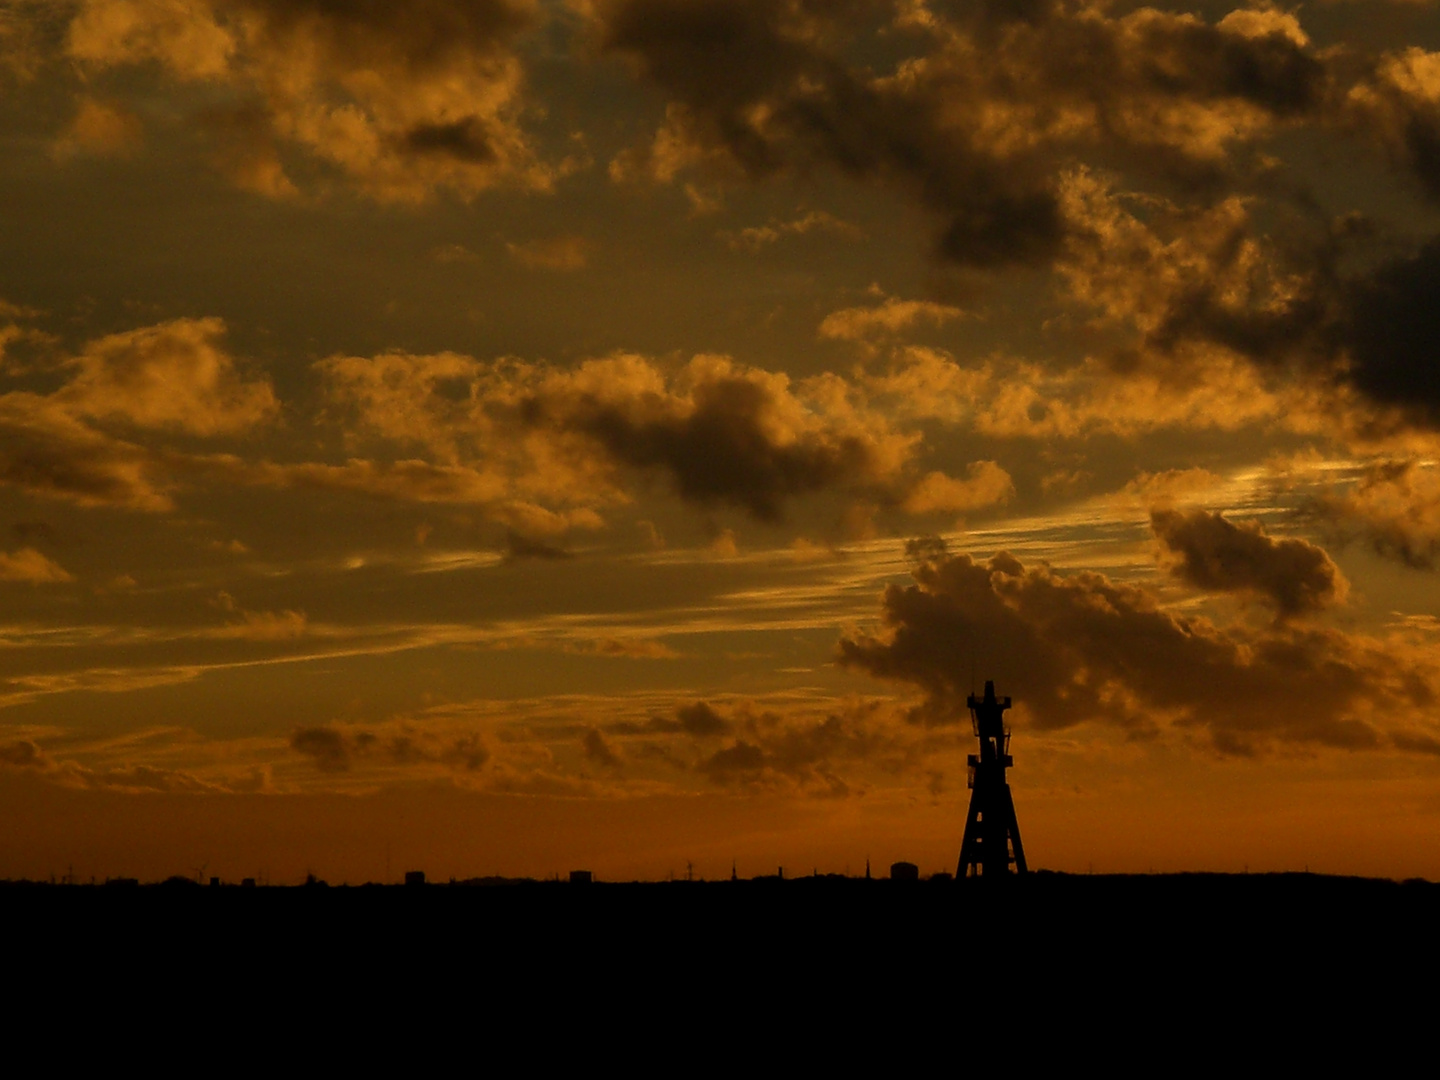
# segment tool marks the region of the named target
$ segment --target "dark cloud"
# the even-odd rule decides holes
[[[761,520],[776,520],[786,499],[835,485],[844,478],[872,476],[874,472],[873,448],[861,435],[827,431],[806,431],[793,438],[780,437],[771,419],[778,409],[775,393],[761,381],[740,377],[718,377],[695,388],[693,409],[683,413],[647,414],[644,400],[616,403],[581,400],[561,423],[588,434],[619,462],[639,469],[657,468],[670,475],[681,498],[701,503],[727,502],[742,507]]]
[[[1440,416],[1440,274],[1440,239],[1432,239],[1413,256],[1397,259],[1380,267],[1374,274],[1355,283],[1350,290],[1345,336],[1349,359],[1344,377],[1373,400],[1420,411],[1432,425]]]
[[[1047,260],[1067,232],[1055,187],[1077,151],[1098,149],[1142,174],[1212,180],[1230,170],[1230,150],[1271,126],[1323,111],[1332,78],[1291,17],[1273,11],[1237,12],[1217,24],[1148,8],[1111,19],[1090,6],[1023,2],[971,6],[929,19],[931,32],[906,39],[917,50],[892,74],[876,73],[864,46],[885,21],[914,15],[899,5],[806,3],[793,0],[602,0],[597,6],[602,48],[627,57],[672,100],[669,141],[725,155],[753,178],[824,163],[856,178],[881,180],[912,193],[942,220],[937,248],[945,259],[985,267]],[[651,163],[657,174],[671,175],[682,164],[672,158]]]
[[[19,740],[0,745],[0,764],[21,768],[45,768],[48,764],[48,760],[37,744],[28,740]]]
[[[1246,593],[1260,596],[1272,603],[1281,617],[1304,615],[1330,607],[1344,598],[1348,587],[1338,567],[1322,548],[1298,538],[1275,539],[1267,535],[1258,522],[1233,523],[1220,515],[1202,510],[1152,509],[1150,527],[1168,555],[1164,560],[1172,575],[1204,591]]]
[[[693,703],[677,707],[673,718],[659,715],[652,716],[644,723],[622,721],[608,725],[607,730],[618,735],[660,735],[685,734],[695,738],[706,738],[722,736],[730,733],[734,726],[732,722],[707,703],[698,701]]]
[[[731,782],[738,778],[756,778],[767,765],[767,757],[764,751],[758,746],[743,740],[736,740],[732,745],[716,752],[700,763],[699,770],[718,783]]]
[[[1149,337],[1149,345],[1163,351],[1189,339],[1214,342],[1278,371],[1298,367],[1359,392],[1367,401],[1397,410],[1415,424],[1433,428],[1440,419],[1440,308],[1433,300],[1440,292],[1440,238],[1432,238],[1414,253],[1387,260],[1371,271],[1342,278],[1336,271],[1340,256],[1355,247],[1355,225],[1342,222],[1326,244],[1280,253],[1288,295],[1278,301],[1256,289],[1254,303],[1242,307],[1222,297],[1224,277],[1219,266],[1212,280],[1176,297],[1160,326]],[[1244,239],[1237,237],[1236,255],[1241,256]]]
[[[915,563],[941,563],[948,555],[948,545],[942,536],[924,536],[907,540],[904,547],[906,558]]]
[[[974,509],[1009,497],[1011,479],[993,463],[975,462],[963,481],[933,471],[916,484],[910,467],[922,434],[897,429],[853,385],[835,376],[795,382],[782,373],[745,366],[716,355],[697,355],[680,369],[628,353],[588,360],[573,368],[499,361],[487,363],[454,354],[418,356],[396,352],[370,358],[336,356],[317,365],[331,380],[330,396],[339,409],[355,411],[361,430],[393,444],[418,445],[449,465],[410,460],[384,465],[355,460],[343,467],[313,465],[254,470],[257,482],[324,484],[425,499],[484,503],[520,537],[555,537],[573,527],[598,528],[602,523],[594,507],[628,501],[635,472],[666,479],[681,498],[704,505],[733,504],[768,522],[779,519],[789,501],[818,491],[837,491],[908,511],[913,506]]]
[[[686,733],[698,737],[718,736],[729,733],[733,725],[706,702],[696,702],[677,708],[676,713],[679,728]]]
[[[1044,567],[1029,568],[1003,553],[982,564],[963,554],[914,568],[915,586],[890,586],[884,593],[881,632],[843,637],[838,650],[842,664],[918,687],[925,695],[909,717],[925,725],[953,723],[966,716],[972,664],[979,660],[1032,724],[1042,728],[1064,727],[1090,720],[1112,722],[1140,734],[1169,724],[1200,729],[1222,752],[1250,753],[1272,742],[1312,743],[1351,748],[1376,746],[1379,738],[1370,718],[1392,708],[1397,718],[1431,707],[1436,674],[1420,660],[1386,643],[1327,630],[1279,624],[1263,632],[1183,617],[1164,610],[1149,591],[1088,572],[1063,577]]]
[[[1328,222],[1295,223],[1292,230],[1261,236],[1249,214],[1176,214],[1165,230],[1150,235],[1147,246],[1129,249],[1094,235],[1071,244],[1071,281],[1080,283],[1083,299],[1109,308],[1112,319],[1145,329],[1114,355],[1113,367],[1122,376],[1148,366],[1179,382],[1203,379],[1217,346],[1254,364],[1262,377],[1276,384],[1303,382],[1329,394],[1329,421],[1340,434],[1393,432],[1398,424],[1434,429],[1440,417],[1440,311],[1432,298],[1440,292],[1440,238],[1432,238],[1417,250],[1358,272],[1346,268],[1363,259],[1375,242],[1375,225],[1353,214]],[[1187,257],[1183,265],[1175,259],[1182,250]]]
[[[1392,735],[1392,741],[1396,748],[1405,751],[1440,756],[1440,740],[1433,736],[1421,733],[1407,732],[1397,732]]]
[[[1357,134],[1381,149],[1394,166],[1412,176],[1422,194],[1433,202],[1440,202],[1440,96],[1436,92],[1431,53],[1415,47],[1374,57],[1355,57],[1350,61],[1361,68],[1353,77],[1353,85],[1345,100],[1344,117]]]
[[[491,753],[477,735],[459,736],[448,741],[413,733],[402,733],[385,740],[385,748],[391,760],[397,764],[405,765],[431,762],[443,764],[470,772],[479,771],[488,761]],[[349,740],[342,740],[342,749],[348,757],[350,749]]]
[[[497,155],[481,122],[476,117],[467,117],[457,121],[440,124],[422,124],[409,129],[401,138],[403,145],[411,151],[424,154],[445,154],[466,162],[477,164],[487,164],[496,160]]]
[[[349,769],[354,757],[370,748],[376,737],[368,733],[361,733],[351,736],[333,727],[298,727],[292,734],[290,740],[291,749],[309,758],[318,769],[325,772],[343,772]]]
[[[583,736],[581,742],[585,758],[593,764],[612,769],[618,769],[621,763],[619,757],[598,729],[588,727]]]
[[[466,197],[506,179],[532,189],[549,187],[554,173],[536,161],[518,121],[524,72],[515,50],[518,37],[539,23],[539,5],[533,0],[420,0],[402,5],[374,0],[221,0],[181,5],[90,0],[71,21],[67,47],[72,60],[98,67],[155,62],[179,79],[227,83],[247,118],[215,162],[238,186],[274,198],[292,198],[299,193],[275,149],[278,144],[298,145],[381,201],[421,202],[445,186]]]
[[[1331,368],[1336,341],[1335,334],[1342,296],[1319,262],[1301,258],[1296,268],[1302,276],[1296,294],[1274,304],[1258,289],[1239,304],[1225,288],[1226,266],[1214,266],[1213,276],[1173,296],[1160,324],[1146,335],[1145,345],[1162,354],[1174,354],[1182,343],[1201,341],[1216,344],[1272,368],[1295,362],[1323,372]],[[1250,254],[1245,245],[1251,237],[1237,233],[1232,255],[1236,262]]]
[[[904,86],[888,86],[847,65],[829,43],[870,23],[885,5],[793,3],[782,0],[619,0],[599,5],[602,48],[632,58],[646,77],[658,83],[685,112],[675,115],[690,140],[721,149],[752,177],[763,177],[788,167],[827,164],[856,177],[889,179],[917,192],[922,201],[948,220],[939,242],[945,257],[967,264],[989,266],[1043,258],[1053,250],[1061,234],[1057,203],[1044,178],[1019,159],[1002,164],[963,131],[947,131],[944,101],[927,87],[919,94]]]
[[[561,560],[573,557],[570,552],[537,539],[525,536],[511,530],[506,533],[506,560],[511,561],[526,559]]]
[[[463,735],[454,738],[441,754],[441,760],[446,763],[472,772],[480,770],[490,759],[491,753],[480,737],[476,735]]]
[[[795,786],[821,796],[844,796],[851,793],[851,785],[839,773],[844,766],[859,763],[887,765],[897,752],[894,739],[877,728],[865,710],[830,715],[819,721],[787,719],[772,713],[757,714],[745,712],[744,721],[745,734],[733,740],[731,744],[701,759],[695,768],[714,783],[728,786]]]
[[[30,493],[87,506],[115,506],[154,511],[168,509],[171,505],[152,455],[137,445],[103,434],[59,408],[47,399],[24,393],[0,394],[0,481]]]

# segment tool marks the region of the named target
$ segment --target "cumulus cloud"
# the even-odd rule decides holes
[[[735,787],[797,787],[822,796],[841,797],[852,794],[852,783],[843,774],[847,767],[863,762],[874,764],[898,753],[895,738],[865,709],[834,713],[816,721],[798,718],[788,719],[774,713],[742,712],[742,732],[725,746],[699,759],[695,769],[716,785]]]
[[[1440,555],[1440,476],[1434,466],[1409,460],[1377,462],[1366,468],[1356,483],[1347,489],[1326,491],[1312,497],[1302,512],[1307,516],[1325,522],[1337,531],[1342,540],[1361,537],[1380,555],[1398,560],[1415,569],[1433,570]]]
[[[0,481],[31,493],[88,506],[113,506],[152,511],[170,509],[173,468],[184,459],[155,445],[132,442],[105,430],[115,424],[141,431],[209,436],[235,434],[262,424],[279,410],[268,378],[244,379],[235,359],[218,344],[226,328],[219,319],[180,319],[94,339],[60,366],[71,375],[61,387],[47,395],[18,391],[0,395]]]
[[[785,500],[839,484],[880,480],[896,471],[908,455],[910,439],[836,415],[822,416],[804,408],[783,375],[742,369],[717,358],[700,358],[690,365],[688,393],[657,399],[648,395],[624,396],[586,386],[567,398],[541,404],[541,420],[585,435],[620,463],[642,470],[656,469],[668,475],[681,498],[701,503],[731,503],[766,521],[779,518]]]
[[[1440,55],[1414,46],[1377,57],[1348,90],[1344,101],[1346,118],[1362,136],[1379,145],[1394,163],[1411,174],[1427,197],[1440,202]]]
[[[466,197],[503,181],[539,189],[550,185],[555,171],[539,164],[518,122],[523,74],[514,46],[517,37],[536,22],[537,6],[530,0],[430,0],[402,5],[294,0],[84,0],[69,27],[68,56],[91,69],[153,62],[179,80],[229,87],[259,121],[262,138],[248,154],[235,154],[236,179],[252,190],[283,195],[294,190],[284,172],[256,173],[253,149],[277,141],[302,148],[378,200],[417,202],[443,187]]]
[[[31,771],[51,782],[66,787],[90,790],[101,790],[132,794],[152,792],[211,793],[234,789],[204,779],[188,771],[122,760],[89,764],[73,759],[57,759],[31,740],[16,740],[0,745],[0,766]]]
[[[957,513],[966,512],[1002,504],[1014,495],[1014,487],[1010,475],[993,461],[982,461],[971,464],[966,480],[959,480],[938,471],[930,472],[910,490],[903,503],[904,509],[912,515],[939,511]]]
[[[489,364],[452,354],[424,357],[389,354],[374,358],[340,357],[321,362],[336,407],[352,410],[361,428],[392,441],[420,445],[467,474],[489,499],[526,497],[542,504],[595,506],[627,500],[624,473],[663,476],[682,499],[703,505],[730,504],[764,520],[778,520],[788,501],[825,490],[871,494],[901,504],[914,481],[907,470],[921,439],[918,432],[897,431],[882,414],[869,408],[856,387],[835,375],[794,382],[786,375],[739,364],[725,357],[699,355],[676,371],[642,357],[625,354],[587,361],[572,370],[508,360]],[[971,479],[984,487],[989,474]]]
[[[799,0],[602,0],[592,5],[601,49],[625,56],[670,98],[666,122],[650,147],[618,172],[630,175],[645,166],[659,180],[722,157],[753,178],[823,163],[854,177],[882,181],[914,196],[941,219],[937,247],[942,256],[965,265],[992,266],[1051,258],[1069,229],[1055,184],[1060,165],[1075,154],[1102,148],[1141,174],[1201,181],[1230,171],[1234,152],[1281,127],[1324,111],[1332,76],[1293,16],[1273,10],[1240,11],[1211,25],[1196,16],[1144,8],[1114,16],[1089,4],[1026,4],[1023,17],[1007,17],[997,5],[917,13],[914,5],[813,3]],[[857,46],[879,30],[899,30],[909,52],[891,71],[875,71]]]
[[[1417,253],[1388,262],[1352,286],[1342,333],[1349,357],[1343,376],[1371,399],[1413,411],[1431,425],[1440,422],[1440,379],[1436,378],[1435,357],[1440,347],[1440,314],[1434,301],[1440,286],[1440,239],[1432,239]]]
[[[307,759],[321,773],[335,775],[368,770],[366,774],[383,775],[386,770],[420,767],[433,775],[463,777],[478,773],[492,761],[492,754],[484,739],[475,731],[438,730],[406,720],[395,720],[371,727],[345,726],[330,724],[295,728],[289,739],[289,749]]]
[[[1278,539],[1268,536],[1258,522],[1233,523],[1219,514],[1201,510],[1154,509],[1150,515],[1151,528],[1162,549],[1162,562],[1173,575],[1200,590],[1258,595],[1273,605],[1281,618],[1315,613],[1342,601],[1349,589],[1343,574],[1323,549],[1300,538]]]
[[[1381,744],[1380,728],[1417,722],[1433,704],[1439,674],[1427,652],[1401,648],[1395,642],[1281,623],[1260,631],[1243,625],[1226,627],[1166,611],[1152,591],[1087,572],[1064,577],[1045,567],[1027,567],[1004,552],[986,562],[931,549],[914,569],[915,585],[887,587],[878,631],[850,633],[840,641],[839,658],[844,665],[917,687],[923,695],[909,717],[922,725],[952,724],[965,716],[972,661],[981,660],[1000,686],[1015,695],[1020,716],[1040,728],[1063,728],[1086,721],[1105,721],[1137,733],[1174,729],[1200,731],[1221,752],[1249,753],[1280,742],[1367,749]]]
[[[702,700],[676,708],[676,719],[679,729],[690,735],[701,737],[724,735],[730,731],[732,725],[711,706]]]
[[[168,510],[172,505],[164,472],[147,449],[96,430],[52,398],[21,392],[0,395],[0,481],[39,496],[62,499],[83,506],[113,506],[149,511]]]
[[[617,733],[629,735],[646,734],[683,734],[698,738],[710,738],[731,734],[734,724],[707,702],[696,701],[675,708],[672,716],[655,715],[651,717],[644,723],[623,722],[612,725],[611,729]]]
[[[310,759],[317,769],[326,772],[342,772],[348,770],[356,756],[366,753],[376,742],[374,735],[367,732],[349,733],[332,726],[299,727],[292,732],[289,743],[292,750]]]
[[[721,154],[755,178],[812,162],[831,164],[854,176],[887,179],[912,190],[947,219],[940,244],[953,259],[988,266],[1025,259],[1052,246],[1059,226],[1053,198],[1018,155],[1001,162],[948,117],[940,99],[918,66],[907,80],[875,78],[849,66],[826,42],[837,33],[862,30],[844,26],[845,16],[860,12],[860,6],[833,9],[785,0],[707,0],[698,4],[671,0],[618,0],[593,5],[601,49],[626,56],[672,98],[666,126],[656,137],[645,164],[656,177],[673,177],[680,167]]]
[[[198,435],[228,434],[249,428],[273,416],[279,407],[268,379],[246,381],[239,375],[234,358],[217,345],[226,328],[221,319],[178,319],[95,339],[67,364],[76,372],[52,400],[76,415],[100,419],[121,419],[143,428],[172,429]]]
[[[1415,252],[1345,272],[1346,258],[1363,251],[1368,230],[1356,217],[1265,233],[1254,220],[1254,199],[1235,194],[1194,208],[1154,196],[1116,191],[1109,180],[1080,169],[1061,178],[1061,198],[1073,228],[1055,264],[1068,299],[1091,313],[1088,328],[1118,335],[1104,365],[1111,382],[1132,398],[1148,384],[1157,407],[1173,414],[1184,404],[1196,408],[1195,421],[1219,424],[1266,423],[1309,434],[1336,436],[1361,444],[1387,437],[1407,424],[1434,427],[1440,405],[1426,359],[1440,342],[1440,326],[1428,301],[1440,262],[1436,241]]]

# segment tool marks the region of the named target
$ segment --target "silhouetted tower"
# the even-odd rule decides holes
[[[975,733],[978,738],[980,754],[968,756],[969,786],[972,791],[956,877],[1010,874],[1012,863],[1016,873],[1027,873],[1027,868],[1006,771],[1014,762],[1008,752],[1010,735],[1002,716],[1011,705],[1011,698],[996,699],[993,681],[986,681],[983,699],[970,694],[967,700]]]

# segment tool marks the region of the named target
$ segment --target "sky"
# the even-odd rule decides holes
[[[1424,0],[1325,0],[1298,7],[954,0],[10,0],[0,3],[0,689],[0,877],[213,875],[360,881],[593,871],[611,879],[878,871],[901,859],[953,872],[967,801],[968,695],[989,680],[1014,699],[1011,784],[1030,866],[1070,871],[1287,870],[1440,877],[1440,18]]]

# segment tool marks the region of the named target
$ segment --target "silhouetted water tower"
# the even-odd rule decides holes
[[[981,753],[968,756],[969,785],[972,791],[956,877],[1010,874],[1012,864],[1017,873],[1027,873],[1027,868],[1006,771],[1014,762],[1009,752],[1010,731],[1004,725],[1003,714],[1011,705],[1011,698],[996,699],[993,681],[986,681],[983,699],[971,694],[967,700]]]

